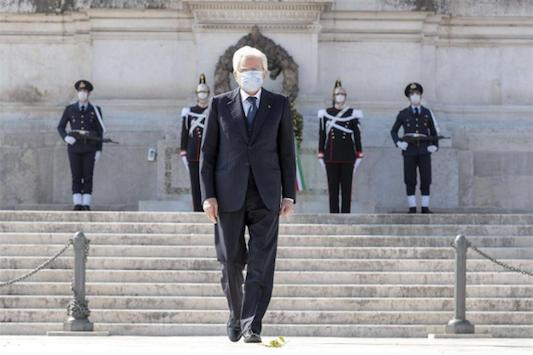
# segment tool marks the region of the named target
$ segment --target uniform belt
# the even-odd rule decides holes
[[[93,144],[97,143],[90,139],[97,136],[97,132],[93,131],[79,130],[72,130],[68,133],[71,135],[79,141],[84,144]]]
[[[420,147],[420,144],[423,139],[428,137],[427,135],[420,133],[407,133],[404,135],[404,139],[406,139],[409,144],[410,144],[416,145],[416,147]],[[406,138],[413,138],[407,140]]]
[[[403,136],[405,136],[417,138],[425,137],[429,137],[427,135],[419,133],[408,133]]]
[[[86,136],[94,134],[94,131],[80,130],[71,130],[72,133],[76,133],[83,136]]]

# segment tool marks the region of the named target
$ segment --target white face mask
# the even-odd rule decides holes
[[[197,95],[198,99],[202,100],[206,100],[204,99],[208,98],[208,96],[209,94],[205,92],[201,92],[197,93]]]
[[[79,101],[84,103],[87,102],[88,98],[88,93],[85,91],[79,91],[77,95],[79,100]]]
[[[247,72],[242,72],[238,74],[239,80],[239,84],[242,89],[246,92],[256,92],[262,87],[263,83],[263,71],[245,71]]]
[[[420,105],[421,100],[421,96],[418,94],[412,94],[410,97],[410,101],[414,106]]]
[[[346,96],[341,94],[337,94],[336,96],[335,94],[335,102],[339,104],[341,104],[345,102],[346,98]]]

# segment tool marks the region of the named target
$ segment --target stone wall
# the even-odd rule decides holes
[[[456,16],[531,16],[533,12],[533,0],[404,0],[337,0],[332,2],[332,7],[337,10],[360,11],[425,11]],[[23,13],[55,13],[69,11],[84,11],[88,9],[157,9],[178,10],[183,8],[183,4],[191,1],[169,0],[4,0],[0,5],[0,12]],[[222,0],[221,2],[243,4],[258,0]],[[196,2],[215,2],[218,0],[201,0]],[[283,0],[287,3],[303,1],[297,0]],[[311,4],[318,1],[306,1]],[[264,0],[261,2],[267,2],[270,0]]]
[[[118,146],[106,146],[96,171],[95,202],[107,208],[136,209],[139,201],[167,201],[172,208],[189,209],[188,179],[175,151],[180,108],[194,103],[194,90],[199,73],[205,72],[212,86],[214,67],[220,55],[257,24],[262,33],[283,46],[299,65],[300,93],[296,104],[305,117],[303,160],[309,190],[301,195],[300,211],[326,211],[325,176],[316,161],[317,110],[329,104],[332,85],[337,78],[342,79],[352,104],[364,110],[363,141],[367,155],[354,184],[354,211],[393,211],[403,209],[404,201],[400,154],[390,141],[389,131],[398,110],[407,105],[402,88],[413,79],[424,83],[426,102],[437,115],[443,133],[452,137],[434,157],[434,209],[451,210],[533,210],[529,187],[533,182],[532,154],[533,90],[533,12],[532,1],[483,1],[340,0],[280,1],[123,1],[119,0],[9,1],[0,4],[0,119],[0,208],[55,206],[69,203],[69,174],[65,148],[55,130],[64,105],[75,99],[72,83],[83,76],[95,83],[94,102],[102,106],[110,135],[122,144]],[[148,148],[158,149],[157,162],[146,161]],[[281,77],[266,86],[280,91]],[[142,206],[157,206],[147,202]]]

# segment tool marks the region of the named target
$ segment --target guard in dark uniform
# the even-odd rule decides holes
[[[351,207],[352,182],[354,170],[354,164],[359,165],[363,157],[361,138],[361,131],[359,119],[363,118],[362,111],[346,106],[346,90],[341,86],[341,81],[337,79],[333,92],[333,106],[324,110],[318,110],[319,126],[319,137],[318,158],[325,167],[327,175],[328,183],[330,213],[339,213],[339,189],[342,193],[340,213],[350,213]]]
[[[406,186],[407,198],[409,213],[417,213],[417,203],[415,193],[417,182],[417,169],[420,175],[421,207],[421,213],[432,213],[429,208],[430,194],[430,188],[432,176],[431,171],[431,154],[438,150],[438,146],[439,128],[431,110],[421,105],[421,101],[423,92],[423,87],[418,83],[410,83],[405,89],[404,93],[410,102],[410,106],[400,111],[394,124],[391,131],[392,138],[397,147],[401,149],[404,161],[404,181]],[[400,128],[403,128],[404,135],[401,139],[398,134]]]
[[[204,74],[200,74],[199,84],[196,90],[197,102],[196,106],[184,108],[181,113],[182,119],[181,142],[181,152],[180,154],[187,164],[191,181],[191,189],[193,204],[193,210],[197,212],[203,212],[201,197],[199,175],[199,169],[200,151],[206,115],[204,113],[208,106],[210,90],[206,83],[206,78]]]
[[[68,144],[68,154],[72,176],[72,186],[74,210],[90,210],[91,200],[93,188],[93,174],[95,162],[100,159],[102,148],[102,143],[89,138],[94,137],[102,138],[106,128],[103,123],[101,109],[89,102],[89,98],[90,94],[93,90],[93,86],[88,80],[78,80],[74,86],[78,93],[78,101],[66,107],[58,126],[58,131],[63,140]],[[66,127],[68,123],[70,126],[70,130],[67,134]]]

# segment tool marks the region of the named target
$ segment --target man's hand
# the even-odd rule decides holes
[[[280,216],[283,217],[287,217],[291,215],[294,211],[294,202],[290,199],[283,199],[281,206],[280,212]]]
[[[324,157],[324,153],[320,153],[322,152],[318,153],[317,158],[319,159],[323,159]]]
[[[100,160],[101,156],[101,151],[97,151],[95,154],[95,161],[98,162]]]
[[[399,148],[404,151],[407,150],[408,146],[408,143],[403,141],[398,141],[397,144],[398,148]]]
[[[438,147],[434,145],[430,145],[427,147],[427,151],[430,153],[435,153],[438,149]]]
[[[67,144],[72,145],[76,143],[76,139],[74,137],[70,136],[67,135],[64,139],[64,140]]]
[[[218,220],[218,204],[216,198],[207,198],[203,203],[203,209],[209,219],[212,223],[216,224]]]

